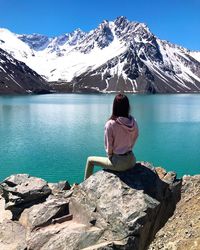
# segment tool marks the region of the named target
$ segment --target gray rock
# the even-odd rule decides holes
[[[31,230],[32,230],[38,227],[43,227],[48,225],[52,223],[54,219],[63,217],[64,216],[69,214],[69,200],[62,198],[57,198],[53,196],[51,198],[44,202],[40,204],[38,204],[24,210],[21,215],[19,219],[19,221],[22,225]]]
[[[48,187],[47,182],[40,178],[32,177],[26,174],[18,174],[16,175],[12,175],[6,179],[0,184],[0,188],[3,192],[2,196],[5,200],[5,208],[11,211],[13,215],[13,219],[18,219],[22,211],[26,208],[39,203],[43,201],[48,197],[52,190]]]
[[[100,171],[86,180],[75,189],[70,204],[70,211],[73,215],[74,220],[85,225],[93,225],[103,230],[102,234],[95,244],[120,241],[120,245],[113,243],[113,249],[137,250],[142,250],[147,248],[156,233],[165,223],[174,211],[179,195],[181,186],[181,182],[173,176],[174,182],[169,184],[163,181],[159,178],[154,168],[147,167],[141,164],[137,164],[133,169],[124,172],[104,171]]]
[[[3,250],[23,250],[27,249],[26,239],[26,235],[25,228],[17,222],[5,219],[4,221],[0,223],[0,249]]]
[[[6,210],[5,209],[5,201],[0,195],[0,222],[3,222],[4,219],[11,219],[12,217],[12,213],[10,211]]]
[[[71,188],[71,187],[68,181],[61,181],[57,183],[50,183],[48,184],[52,191],[52,193],[56,194],[63,191],[68,190],[72,189]]]
[[[89,228],[85,225],[77,223],[71,222],[65,222],[64,225],[57,225],[49,227],[48,230],[42,230],[42,229],[35,231],[31,232],[30,238],[28,240],[28,249],[41,250],[75,250],[83,249],[88,246],[93,245],[98,241],[99,237],[102,233],[101,230],[96,227]]]

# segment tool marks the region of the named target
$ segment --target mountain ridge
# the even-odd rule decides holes
[[[7,38],[0,29],[0,47],[10,53],[18,60],[22,61],[48,81],[62,85],[73,84],[72,91],[86,91],[91,89],[102,92],[117,91],[125,91],[139,93],[165,93],[200,92],[200,52],[191,51],[183,47],[158,38],[152,33],[146,24],[142,23],[129,21],[126,17],[121,16],[112,21],[104,20],[97,28],[87,32],[77,29],[73,32],[50,38],[41,34],[23,35],[8,33]],[[15,46],[10,44],[8,37],[14,41]]]

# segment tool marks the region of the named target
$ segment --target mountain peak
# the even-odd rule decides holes
[[[76,29],[69,34],[78,34],[76,33],[80,34],[84,34],[83,33],[85,34],[87,32],[85,32],[79,28]]]
[[[69,39],[68,43],[71,47],[72,46],[76,45],[79,41],[83,39],[87,33],[83,31],[79,28],[75,30],[69,34]]]
[[[8,34],[13,33],[11,31],[5,28],[0,28],[0,33],[10,33]]]
[[[110,22],[106,19],[105,18],[102,22],[102,24],[106,24]]]
[[[118,22],[127,22],[129,20],[124,16],[118,16],[115,21]]]
[[[72,38],[72,36],[75,43],[73,45],[77,44],[77,42],[83,39],[88,33],[84,31],[79,28],[75,30],[68,35]]]
[[[51,40],[52,39],[48,37],[48,36],[35,33],[27,35],[25,34],[21,35],[17,35],[18,38],[22,41],[29,45],[30,48],[35,50],[37,51],[42,50],[48,45]]]
[[[110,22],[107,20],[103,20],[99,25],[97,29],[98,30],[103,30],[109,28],[109,26]]]
[[[115,25],[120,28],[123,29],[126,27],[129,22],[127,18],[123,16],[120,16],[116,18],[114,22]]]

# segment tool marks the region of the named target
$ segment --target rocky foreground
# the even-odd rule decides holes
[[[200,250],[200,174],[195,176],[184,176],[183,178],[181,198],[180,202],[178,203],[174,214],[160,231],[156,235],[155,239],[150,246],[148,250],[156,250],[160,249],[167,250]]]
[[[199,203],[200,199],[200,176],[186,177],[182,180],[177,179],[175,173],[166,171],[161,168],[153,168],[149,163],[138,163],[134,169],[121,173],[101,170],[79,185],[70,186],[67,182],[49,183],[39,178],[31,177],[25,174],[13,175],[4,180],[0,185],[0,250],[40,250],[76,250],[80,249],[89,250],[134,250],[157,249],[200,249],[200,231],[199,227],[200,223]]]

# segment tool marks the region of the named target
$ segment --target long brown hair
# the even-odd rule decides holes
[[[129,117],[130,107],[129,101],[127,96],[121,93],[119,94],[117,94],[114,99],[113,104],[112,114],[110,118],[110,119],[115,120],[119,117],[127,117],[127,118]]]

